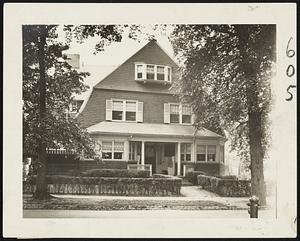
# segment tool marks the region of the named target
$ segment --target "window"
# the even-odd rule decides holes
[[[216,162],[216,145],[197,145],[197,161],[202,162],[206,161],[209,162]]]
[[[224,146],[221,145],[220,148],[220,162],[224,163]]]
[[[154,65],[147,65],[147,76],[146,74],[147,79],[155,80],[154,79],[155,74],[154,69]]]
[[[207,152],[207,161],[210,161],[215,162],[216,160],[216,146],[214,145],[208,145]]]
[[[124,142],[107,141],[103,141],[102,144],[102,158],[105,159],[116,159],[120,160],[124,158]]]
[[[206,161],[206,145],[197,145],[197,161],[202,162]]]
[[[190,106],[186,104],[180,105],[182,104],[166,103],[165,102],[164,111],[165,118],[164,122],[167,123],[189,124],[193,123],[192,122],[192,111]]]
[[[140,161],[141,153],[141,143],[139,142],[130,142],[129,147],[129,160],[134,161],[140,162],[138,161]]]
[[[182,108],[182,123],[191,123],[191,115],[192,115],[191,111],[191,107],[187,105],[183,105]]]
[[[137,73],[137,79],[142,79],[143,77],[143,67],[144,69],[143,65],[139,64],[141,65],[137,65],[136,69]]]
[[[182,143],[181,146],[181,161],[191,161],[191,144],[186,143]]]
[[[170,123],[180,123],[180,119],[179,121],[180,117],[179,108],[179,104],[170,104]]]
[[[157,80],[165,80],[165,67],[163,66],[157,66]]]
[[[118,101],[114,100],[113,102],[112,113],[112,119],[115,120],[123,120],[123,101]]]
[[[112,142],[103,141],[102,144],[102,158],[105,159],[112,159]]]
[[[137,117],[137,101],[117,100],[112,100],[112,120],[129,121],[136,121]]]
[[[137,63],[136,65],[135,63],[135,79],[138,80],[155,80],[171,82],[171,67],[162,65],[148,64]]]
[[[134,101],[126,101],[126,121],[136,121],[136,102]]]

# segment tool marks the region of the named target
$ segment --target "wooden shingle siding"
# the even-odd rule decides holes
[[[124,99],[137,100],[143,103],[143,123],[164,123],[164,103],[173,102],[179,102],[178,98],[172,95],[160,94],[137,92],[124,91],[110,90],[98,89],[94,89],[83,111],[79,114],[78,119],[83,127],[88,127],[90,126],[106,120],[106,99]]]

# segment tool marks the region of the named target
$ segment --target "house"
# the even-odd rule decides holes
[[[191,107],[186,103],[180,103],[179,99],[170,88],[172,84],[176,79],[178,74],[178,66],[172,59],[159,45],[156,40],[152,40],[102,80],[94,86],[90,95],[83,103],[77,116],[81,124],[102,147],[102,160],[106,163],[111,163],[115,168],[127,166],[146,167],[152,167],[152,173],[162,173],[181,176],[185,174],[186,168],[192,168],[203,171],[211,175],[220,175],[224,169],[224,148],[225,138],[207,129],[196,130],[193,126],[193,116]]]

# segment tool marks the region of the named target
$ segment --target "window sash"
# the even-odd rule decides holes
[[[123,160],[124,158],[124,146],[125,146],[124,142],[120,141],[102,141],[102,158],[108,160],[114,160],[112,159]]]

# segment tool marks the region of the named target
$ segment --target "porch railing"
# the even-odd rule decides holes
[[[128,164],[128,170],[148,170],[150,172],[150,176],[152,176],[152,165],[150,164],[144,164],[146,165],[138,164]]]

